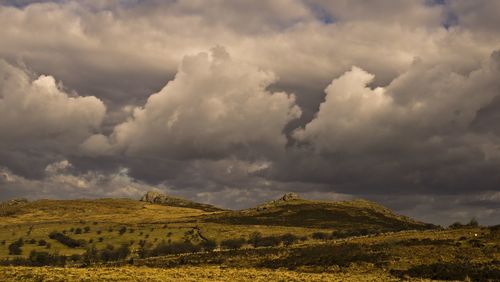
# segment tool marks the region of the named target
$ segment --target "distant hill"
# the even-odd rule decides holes
[[[212,205],[194,202],[189,200],[160,193],[153,191],[148,191],[140,200],[140,201],[152,203],[156,204],[160,204],[175,207],[182,207],[202,210],[208,212],[223,211],[224,209],[217,207]]]
[[[430,229],[438,227],[430,224],[417,221],[404,216],[395,214],[390,210],[376,203],[365,200],[358,200],[337,202],[315,201],[302,199],[296,194],[292,193],[288,193],[279,199],[265,203],[254,208],[211,215],[207,216],[207,221],[239,225],[263,225],[330,228],[336,230],[360,230],[364,229],[370,231],[395,231],[413,229]]]

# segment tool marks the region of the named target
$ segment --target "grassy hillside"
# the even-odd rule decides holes
[[[28,281],[50,279],[54,281],[70,280],[93,281],[99,276],[119,281],[124,277],[132,277],[130,281],[207,280],[213,279],[226,280],[276,280],[280,277],[287,277],[287,281],[317,280],[362,281],[369,278],[387,281],[409,278],[464,279],[468,276],[480,281],[500,281],[500,228],[482,228],[473,226],[445,230],[395,214],[386,208],[375,203],[363,200],[336,202],[309,201],[287,193],[283,198],[247,210],[235,211],[216,210],[195,204],[179,207],[177,203],[170,207],[167,202],[151,203],[151,197],[142,201],[123,199],[11,201],[0,205],[0,266],[0,276],[6,281]],[[70,267],[68,268],[32,267],[45,265]]]
[[[251,209],[222,213],[206,216],[206,221],[213,222],[224,223],[234,225],[254,225],[310,227],[335,230],[354,231],[377,231],[382,232],[413,229],[423,229],[436,228],[436,226],[416,221],[406,217],[395,214],[386,208],[375,203],[364,200],[359,200],[340,202],[329,202],[313,201],[297,198],[284,201],[274,201]]]

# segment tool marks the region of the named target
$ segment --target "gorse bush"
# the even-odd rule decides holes
[[[220,245],[222,248],[231,249],[238,249],[242,247],[245,243],[247,241],[243,238],[239,238],[235,239],[230,239],[222,240],[220,244]]]
[[[106,262],[111,261],[116,261],[123,260],[130,254],[130,250],[127,244],[123,244],[118,248],[116,248],[112,245],[107,244],[106,248],[105,248],[97,252],[98,256],[98,260]]]
[[[60,232],[54,231],[49,234],[49,238],[57,241],[64,245],[65,245],[71,248],[85,247],[86,245],[86,241],[84,240],[77,240],[65,235]]]
[[[119,235],[123,235],[127,230],[128,229],[124,226],[120,227],[118,231]]]
[[[67,258],[68,257],[55,254],[50,254],[47,252],[42,252],[33,250],[30,253],[28,260],[30,264],[28,265],[37,266],[44,266],[48,265],[57,266],[64,266],[66,263]]]
[[[262,236],[260,232],[255,232],[250,235],[248,240],[246,242],[254,247],[273,247],[280,246],[278,245],[282,244],[285,246],[289,246],[295,243],[299,240],[299,237],[295,236],[294,234],[288,233],[285,234],[280,236]]]
[[[22,238],[19,238],[19,239],[15,241],[8,246],[9,254],[10,255],[20,255],[22,254],[22,250],[21,248],[24,244],[24,242]]]
[[[201,248],[205,251],[212,251],[217,248],[217,243],[213,240],[205,240],[200,243]]]
[[[201,245],[196,245],[189,241],[169,243],[162,241],[150,250],[146,250],[145,256],[159,256],[173,254],[192,253],[201,251]]]
[[[112,245],[108,244],[105,248],[99,250],[94,245],[90,246],[82,256],[82,260],[87,264],[90,264],[98,262],[105,262],[125,260],[129,256],[131,252],[127,244],[122,244],[120,247],[116,248]]]
[[[330,239],[330,235],[328,233],[324,232],[315,232],[312,234],[312,238],[318,240],[326,240]]]

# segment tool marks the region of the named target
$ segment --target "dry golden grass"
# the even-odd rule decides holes
[[[2,221],[0,225],[23,224],[34,224],[56,222],[73,222],[81,220],[90,221],[104,222],[125,223],[129,224],[140,223],[152,223],[165,221],[188,220],[193,217],[211,213],[196,209],[151,204],[127,199],[99,199],[97,200],[68,200],[64,201],[54,200],[41,200],[30,203],[22,208],[19,213],[8,217],[2,217]]]
[[[400,281],[382,272],[368,273],[302,273],[284,270],[273,270],[246,268],[223,268],[216,266],[210,266],[208,267],[185,267],[166,269],[139,267],[101,268],[60,268],[38,267],[0,267],[0,277],[4,282],[16,281],[109,281]]]

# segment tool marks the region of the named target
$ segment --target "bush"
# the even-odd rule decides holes
[[[26,242],[29,244],[35,244],[38,242],[34,239],[30,239],[30,240]]]
[[[256,232],[251,233],[247,242],[254,247],[258,247],[260,242],[262,238],[262,234],[261,233],[256,231]]]
[[[124,226],[120,227],[118,231],[119,235],[123,235],[127,230],[128,229]]]
[[[90,232],[90,228],[91,227],[87,226],[86,227],[85,226],[83,230],[84,232],[85,233],[89,233]]]
[[[130,250],[127,244],[122,244],[119,248],[115,249],[113,245],[108,245],[103,249],[96,252],[96,254],[99,260],[102,261],[106,262],[111,261],[116,261],[123,260],[130,254]]]
[[[271,236],[267,236],[263,237],[260,232],[255,232],[251,234],[250,233],[250,237],[247,242],[255,248],[260,247],[275,247],[280,245],[283,239],[283,237]],[[290,239],[286,233],[286,239]],[[222,242],[221,245],[222,247]]]
[[[285,246],[289,246],[293,244],[298,241],[298,237],[290,233],[288,233],[283,235],[282,235],[280,239],[282,239],[281,240]]]
[[[38,242],[38,246],[46,246],[47,244],[47,243],[44,239],[40,239]]]
[[[459,222],[455,222],[448,227],[451,229],[458,229],[463,227],[464,225]]]
[[[221,246],[222,247],[228,249],[237,249],[241,248],[244,244],[246,239],[240,238],[237,239],[232,239],[222,240],[220,244]]]
[[[22,254],[22,250],[21,248],[24,244],[24,242],[22,238],[20,238],[12,243],[8,246],[9,254],[10,255],[20,255]]]
[[[64,245],[65,245],[71,248],[75,248],[82,247],[86,246],[86,241],[84,240],[77,240],[63,234],[59,232],[54,231],[49,234],[49,238],[57,241]]]
[[[149,250],[145,250],[145,256],[159,256],[173,254],[192,253],[200,251],[202,247],[195,245],[189,241],[173,243],[168,244],[164,241],[155,246],[155,247]]]
[[[315,232],[312,234],[312,238],[318,240],[326,240],[330,238],[330,237],[327,233],[323,232]]]
[[[82,234],[82,229],[81,228],[77,228],[74,230],[74,234]]]
[[[469,227],[478,227],[479,225],[478,220],[477,222],[476,218],[472,218],[466,226]]]
[[[66,263],[66,256],[62,256],[54,254],[50,254],[47,252],[41,252],[33,250],[32,252],[31,250],[28,260],[32,263],[29,265],[36,266],[44,266],[48,265],[55,266],[64,266]]]
[[[212,251],[217,247],[217,243],[213,240],[205,240],[200,243],[201,248],[205,251],[211,252]]]

